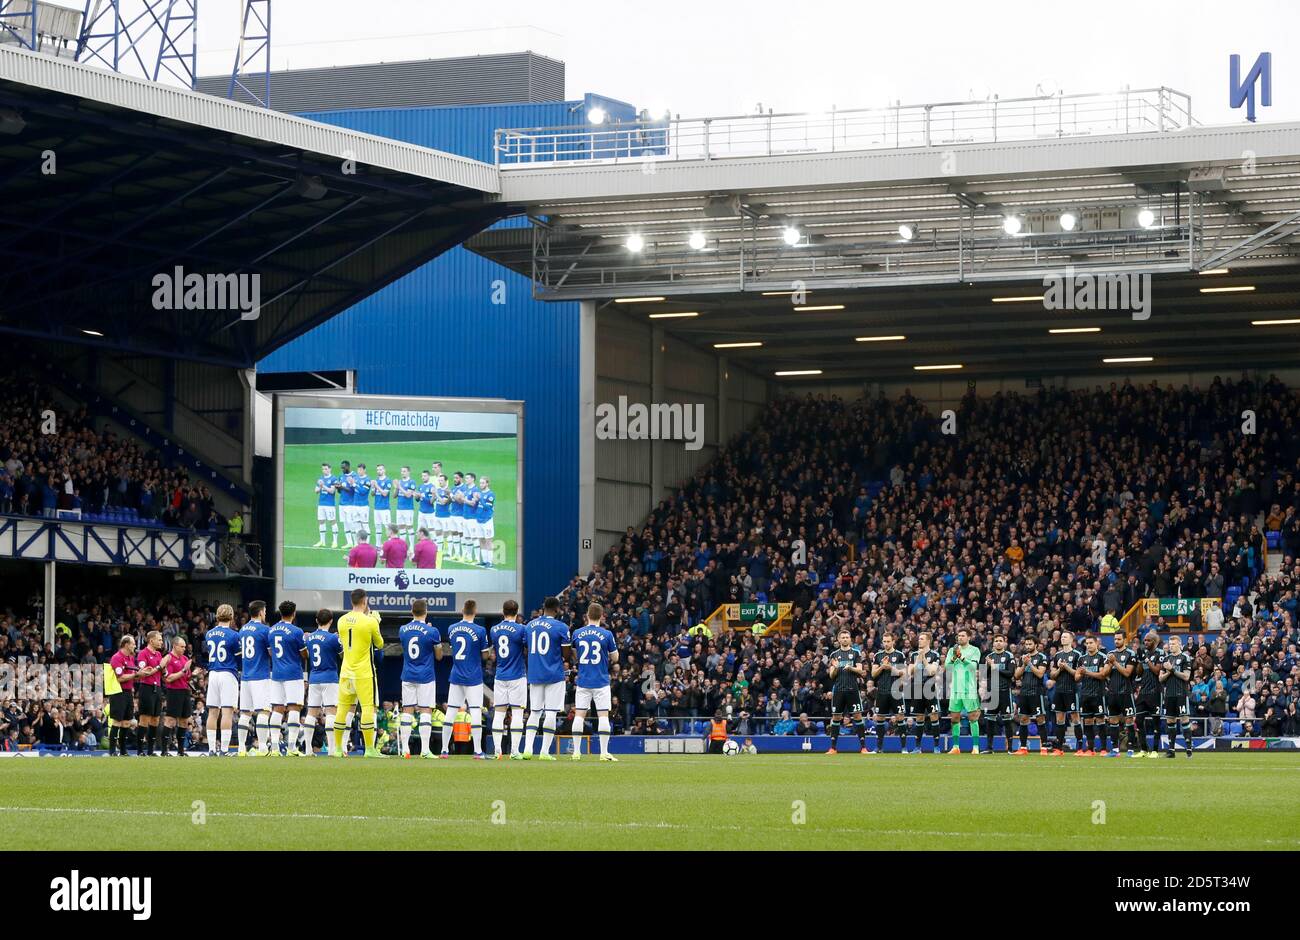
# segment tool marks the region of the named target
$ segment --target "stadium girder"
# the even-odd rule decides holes
[[[0,301],[0,333],[245,369],[269,353],[516,210],[496,199],[499,172],[487,164],[11,48],[0,48],[0,108],[17,115],[0,138]],[[257,275],[262,303],[255,319],[232,309],[155,310],[153,278],[180,267],[185,275]]]
[[[923,373],[960,379],[1177,370],[1268,368],[1300,364],[1295,326],[1254,326],[1251,321],[1300,317],[1300,123],[1207,127],[1193,125],[1123,134],[1077,135],[876,149],[683,157],[666,148],[639,160],[634,148],[617,149],[620,127],[554,132],[588,138],[618,158],[532,160],[528,148],[535,139],[545,151],[548,130],[498,131],[498,140],[521,141],[519,164],[501,163],[502,200],[526,208],[532,229],[493,229],[471,238],[469,248],[533,279],[535,296],[549,300],[585,300],[632,317],[694,312],[694,317],[651,321],[666,332],[712,351],[716,344],[762,343],[725,349],[729,360],[769,376],[778,371],[822,370],[818,376],[788,380],[859,382],[920,378],[916,365],[962,364],[961,371]],[[1151,277],[1151,316],[1134,318],[1131,310],[1048,310],[1043,303],[993,303],[995,297],[1044,295],[1046,277]],[[1061,211],[1112,213],[1111,223],[1067,232],[1053,227]],[[1025,220],[1026,232],[1014,238],[1001,227],[1007,214]],[[1159,223],[1146,229],[1134,221],[1142,207],[1154,210]],[[795,247],[782,243],[783,228],[793,224],[803,237]],[[1152,364],[1105,364],[1102,359],[1147,356]],[[798,288],[810,310],[794,310],[789,293]],[[1049,333],[1069,327],[1098,327],[1099,333]],[[693,232],[705,236],[705,251],[688,246]],[[643,251],[628,251],[629,234],[643,238]],[[1254,287],[1240,293],[1204,293],[1218,287]],[[906,336],[902,341],[856,342],[884,335]],[[1227,261],[1227,275],[1202,276]],[[914,227],[914,239],[899,237],[902,224]],[[650,301],[617,307],[614,299]]]

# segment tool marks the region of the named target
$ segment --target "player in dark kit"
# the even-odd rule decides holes
[[[867,754],[865,725],[863,720],[860,681],[866,674],[865,660],[861,652],[852,646],[852,638],[849,629],[840,629],[838,636],[838,646],[829,656],[829,673],[833,681],[831,711],[831,744],[827,754],[837,754],[837,744],[842,721],[845,716],[850,717],[855,725],[859,740],[861,753]]]
[[[1127,646],[1127,634],[1122,631],[1115,634],[1115,647],[1107,657],[1110,670],[1107,679],[1105,707],[1111,742],[1111,756],[1118,756],[1121,748],[1121,731],[1126,732],[1128,740],[1128,756],[1136,756],[1133,749],[1134,725],[1136,707],[1133,695],[1134,679],[1137,667],[1135,654]]]
[[[1031,634],[1024,638],[1022,646],[1024,651],[1015,671],[1015,677],[1021,682],[1017,706],[1019,721],[1020,747],[1017,753],[1023,755],[1028,754],[1028,730],[1031,719],[1035,722],[1040,754],[1051,753],[1044,746],[1044,728],[1049,710],[1046,691],[1045,678],[1049,664],[1046,654],[1038,650],[1037,639]]]
[[[1051,658],[1050,675],[1053,680],[1052,699],[1056,724],[1053,754],[1058,756],[1063,754],[1067,721],[1073,722],[1077,751],[1083,748],[1083,738],[1075,674],[1082,655],[1074,646],[1074,635],[1066,630],[1061,637],[1062,648]]]
[[[993,636],[992,650],[985,659],[988,669],[988,689],[982,718],[987,722],[987,747],[982,753],[992,753],[994,740],[999,727],[1004,735],[1007,753],[1012,753],[1012,735],[1013,719],[1012,715],[1013,697],[1012,689],[1016,663],[1014,655],[1006,649],[1007,638],[1005,633],[997,632]]]
[[[1076,751],[1076,756],[1094,756],[1100,748],[1104,750],[1105,741],[1104,718],[1104,701],[1106,678],[1109,672],[1108,658],[1099,652],[1099,640],[1094,636],[1087,636],[1085,640],[1085,653],[1079,660],[1075,675],[1079,690],[1078,701],[1084,727],[1084,743]]]
[[[1171,758],[1176,756],[1176,731],[1181,727],[1188,757],[1193,756],[1188,703],[1188,693],[1192,670],[1192,658],[1181,650],[1181,640],[1175,635],[1169,637],[1169,651],[1161,666],[1160,680],[1164,688],[1163,711],[1169,738],[1169,747],[1165,755]]]
[[[905,675],[907,664],[907,655],[896,648],[893,632],[885,632],[882,637],[883,649],[875,654],[871,668],[871,673],[875,686],[873,718],[877,740],[876,753],[883,753],[886,731],[891,724],[901,734],[901,727],[906,708],[902,689],[894,686]],[[900,752],[906,742],[900,739]]]
[[[915,731],[915,748],[911,750],[903,749],[906,754],[922,754],[923,735],[928,733],[937,734],[938,728],[937,721],[939,704],[937,691],[935,687],[942,661],[941,655],[930,646],[932,638],[929,632],[921,631],[917,637],[918,648],[910,654],[907,679],[907,719],[909,728]]]
[[[1165,655],[1160,646],[1159,634],[1153,629],[1147,633],[1137,657],[1138,671],[1138,683],[1136,703],[1136,722],[1141,750],[1150,758],[1158,757],[1161,747],[1160,709],[1162,689],[1160,674]]]

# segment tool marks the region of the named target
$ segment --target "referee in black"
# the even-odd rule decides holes
[[[867,754],[860,687],[860,680],[867,673],[862,653],[853,647],[851,633],[846,627],[838,632],[838,645],[829,658],[829,673],[833,681],[831,711],[831,744],[827,754],[836,754],[838,740],[842,718],[847,714],[854,721],[860,744],[861,753]]]

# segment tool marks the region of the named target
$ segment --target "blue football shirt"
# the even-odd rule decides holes
[[[242,681],[270,679],[271,673],[268,632],[268,627],[265,623],[257,621],[249,621],[241,627],[239,636],[241,649],[242,669],[241,675]]]
[[[400,681],[410,683],[430,683],[435,681],[436,648],[441,642],[441,635],[437,628],[423,621],[413,620],[399,629],[399,638],[403,651],[403,666]]]
[[[339,680],[339,670],[343,653],[341,641],[336,633],[323,629],[318,629],[305,637],[305,643],[308,654],[310,684],[337,684]]]
[[[271,678],[279,682],[301,680],[304,672],[301,653],[304,648],[304,632],[293,623],[282,621],[270,627],[268,631],[268,639],[271,655]]]
[[[612,632],[602,626],[587,624],[572,633],[572,644],[577,652],[577,662],[578,666],[576,686],[587,689],[604,688],[610,686],[609,669],[609,654],[617,649]]]
[[[565,676],[562,647],[570,645],[569,630],[565,624],[547,615],[532,620],[527,626],[528,648],[527,671],[529,684],[547,684],[563,681]]]
[[[518,621],[502,620],[491,628],[490,635],[491,645],[497,659],[495,679],[499,681],[506,681],[524,678],[526,671],[527,627]]]
[[[462,620],[452,625],[448,630],[447,641],[451,648],[453,662],[450,677],[450,684],[469,686],[480,685],[484,682],[482,653],[489,649],[487,631],[480,625],[474,622]]]
[[[229,627],[218,625],[206,631],[204,638],[207,654],[207,667],[210,672],[222,672],[235,673],[239,672],[240,641],[238,632]]]

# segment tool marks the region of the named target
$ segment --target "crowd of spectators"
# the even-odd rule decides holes
[[[0,512],[54,518],[60,510],[93,515],[116,509],[132,510],[142,522],[214,532],[225,525],[206,486],[191,480],[185,471],[167,466],[159,454],[109,430],[97,430],[86,410],[65,411],[48,389],[14,374],[0,380]]]
[[[942,649],[963,625],[986,651],[994,629],[1007,633],[1012,648],[1031,633],[1052,653],[1063,630],[1094,631],[1105,613],[1121,616],[1141,597],[1206,597],[1262,587],[1254,609],[1233,619],[1219,638],[1191,637],[1198,686],[1210,684],[1203,715],[1272,710],[1269,726],[1295,730],[1297,548],[1300,544],[1300,492],[1297,488],[1300,399],[1279,382],[1216,380],[1205,389],[1130,385],[965,398],[955,410],[955,433],[944,434],[943,420],[911,395],[846,402],[829,396],[776,399],[757,422],[606,553],[588,574],[574,578],[563,596],[575,619],[591,600],[604,604],[624,652],[615,682],[622,724],[632,729],[663,727],[662,719],[726,715],[746,729],[789,730],[829,713],[829,681],[823,656],[841,625],[870,653],[891,630],[905,651],[915,648],[917,631],[928,630]],[[687,631],[725,602],[788,601],[794,609],[789,635],[691,636]],[[1266,528],[1280,531],[1284,574],[1263,579]]]
[[[1232,719],[1242,734],[1298,734],[1300,543],[1300,398],[1277,382],[1216,381],[1204,389],[1129,385],[965,398],[955,410],[956,434],[912,395],[847,402],[828,396],[777,399],[757,422],[561,593],[568,617],[576,625],[591,600],[603,604],[622,653],[612,676],[616,732],[669,733],[684,720],[726,715],[731,733],[809,734],[830,711],[826,653],[841,626],[869,653],[892,631],[904,651],[915,649],[919,630],[929,631],[942,650],[963,626],[986,651],[994,631],[1005,632],[1013,649],[1031,634],[1050,655],[1064,631],[1095,632],[1104,614],[1122,615],[1142,597],[1229,598],[1185,639],[1194,661],[1192,708],[1215,731]],[[52,648],[42,645],[38,601],[0,614],[0,663],[24,656],[46,663],[103,663],[123,631],[185,636],[202,667],[201,640],[216,607],[188,601],[92,598],[63,601],[57,617],[65,626]],[[72,702],[0,702],[0,747],[49,739],[93,742],[102,732],[98,717]],[[690,632],[723,603],[788,602],[793,606],[789,632]],[[1266,532],[1277,532],[1281,564],[1265,569]],[[11,431],[0,430],[0,447],[15,447]],[[1253,433],[1242,433],[1245,411],[1253,412]],[[198,668],[194,690],[201,700],[204,675]]]
[[[173,637],[183,636],[192,655],[201,650],[200,639],[215,620],[215,604],[162,598],[122,598],[106,595],[59,598],[55,643],[46,645],[43,638],[44,613],[40,596],[30,597],[25,604],[0,609],[0,668],[22,664],[41,667],[89,667],[96,672],[111,657],[122,635],[131,634],[141,649],[146,635],[154,629],[162,632],[169,650]],[[0,688],[0,751],[40,745],[78,750],[97,750],[107,731],[102,699],[89,684],[76,688],[71,694],[51,680],[42,695],[24,695],[24,687]],[[197,667],[190,685],[197,703],[202,703],[206,689],[206,671]],[[195,742],[202,740],[200,729],[203,715],[200,707],[187,729]],[[23,681],[24,673],[9,671],[4,678],[16,684]]]

